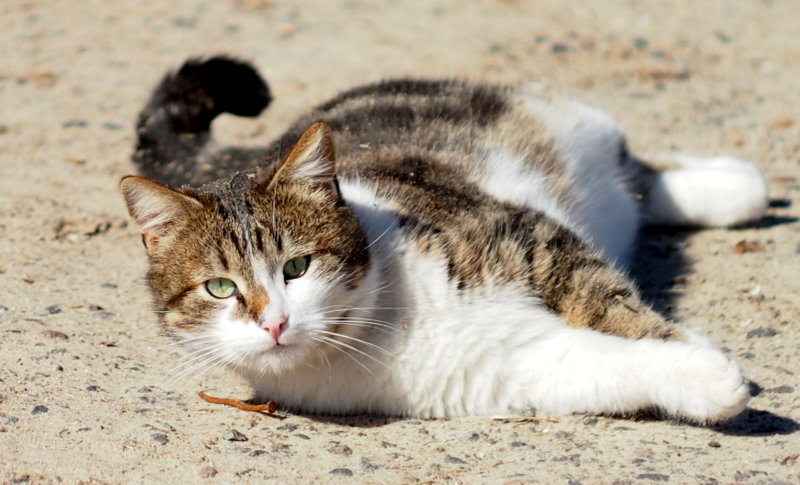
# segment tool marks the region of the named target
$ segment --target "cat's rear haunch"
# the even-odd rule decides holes
[[[645,224],[709,226],[735,225],[761,217],[768,201],[763,177],[752,164],[730,158],[676,157],[657,166],[629,155],[623,136],[606,114],[580,103],[538,95],[533,88],[519,89],[454,81],[397,80],[354,88],[312,109],[266,149],[220,148],[211,143],[210,122],[223,111],[253,117],[270,103],[270,90],[248,64],[221,57],[190,61],[162,81],[140,116],[135,161],[144,177],[125,177],[120,184],[131,215],[139,226],[150,261],[148,280],[164,330],[188,348],[187,369],[227,365],[249,380],[259,399],[270,399],[299,412],[437,417],[471,414],[588,413],[624,414],[650,408],[699,423],[719,422],[740,413],[750,397],[738,366],[699,332],[665,320],[644,303],[624,270],[638,229]]]

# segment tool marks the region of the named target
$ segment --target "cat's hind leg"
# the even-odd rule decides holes
[[[709,227],[734,226],[759,219],[764,213],[768,204],[767,186],[763,175],[753,163],[730,157],[703,158],[685,155],[678,155],[662,163],[649,163],[632,157],[622,163],[628,165],[634,190],[641,198],[643,222],[650,225],[692,226]]]
[[[560,327],[538,341],[531,375],[532,405],[539,411],[549,414],[584,412],[603,414],[628,414],[643,410],[656,408],[671,416],[702,424],[720,422],[738,415],[745,407],[749,399],[749,388],[737,365],[717,349],[689,342],[666,341],[654,339],[632,340],[584,329]]]

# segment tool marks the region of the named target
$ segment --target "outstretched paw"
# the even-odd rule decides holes
[[[669,413],[700,423],[707,424],[724,421],[734,417],[743,411],[750,397],[749,386],[742,376],[738,365],[718,350],[704,346],[686,345],[675,355],[677,368],[675,373],[669,377],[667,385],[662,386],[658,392],[657,403]]]
[[[749,222],[760,218],[767,208],[768,198],[766,182],[761,172],[753,163],[730,157],[701,158],[683,155],[675,158],[680,168],[665,171],[661,173],[650,193],[650,211],[655,222],[665,224],[703,226],[730,226]]]

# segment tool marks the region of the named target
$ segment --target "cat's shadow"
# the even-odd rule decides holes
[[[424,420],[410,418],[387,416],[359,415],[342,415],[344,416],[324,415],[298,414],[306,418],[320,423],[331,424],[356,428],[376,428],[384,426],[400,421],[410,424],[421,424]]]
[[[691,271],[691,265],[683,250],[689,238],[698,231],[671,227],[652,226],[643,228],[638,236],[636,249],[628,272],[640,289],[642,297],[660,314],[670,320],[676,320],[675,303],[683,292],[684,286],[683,277]],[[743,229],[766,229],[786,224],[790,224],[800,221],[799,217],[770,214],[746,225],[728,229],[732,231]],[[770,200],[771,208],[784,208],[790,206],[790,202],[779,199]]]
[[[671,227],[650,227],[642,230],[639,237],[635,254],[629,272],[641,290],[642,296],[655,310],[668,319],[675,320],[676,303],[683,291],[683,278],[691,269],[691,265],[683,250],[688,240],[696,231],[679,229]],[[791,434],[800,430],[800,423],[790,418],[777,415],[769,411],[757,410],[748,408],[740,415],[728,422],[710,427],[721,434],[740,436],[763,436]],[[799,217],[768,215],[744,227],[731,229],[765,229],[780,225],[798,222]],[[755,383],[751,383],[751,395],[758,395],[761,387]],[[785,204],[782,205],[773,199],[769,207],[789,207]]]
[[[738,436],[746,436],[759,437],[791,434],[800,430],[800,423],[791,418],[777,415],[769,411],[752,409],[748,408],[738,416],[724,423],[713,426],[711,429],[725,435]]]
[[[690,270],[690,263],[683,250],[693,231],[677,229],[670,227],[649,227],[643,229],[639,235],[635,252],[628,272],[639,288],[643,299],[653,307],[658,313],[671,320],[675,320],[675,303],[682,291],[682,277]]]
[[[800,423],[790,418],[777,415],[769,411],[748,408],[742,414],[727,422],[711,426],[708,428],[725,435],[760,437],[791,434],[800,430]],[[364,415],[340,416],[300,414],[305,418],[321,423],[332,424],[354,428],[375,428],[385,426],[399,421],[411,425],[423,425],[426,420]],[[650,415],[645,412],[637,416],[617,419],[629,419],[663,421],[656,414]],[[695,425],[677,422],[678,426],[693,426]]]

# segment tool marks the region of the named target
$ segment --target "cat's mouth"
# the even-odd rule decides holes
[[[292,348],[297,345],[289,343],[281,342],[282,343],[275,342],[273,345],[263,351],[263,353],[274,354],[279,354],[291,351]]]

